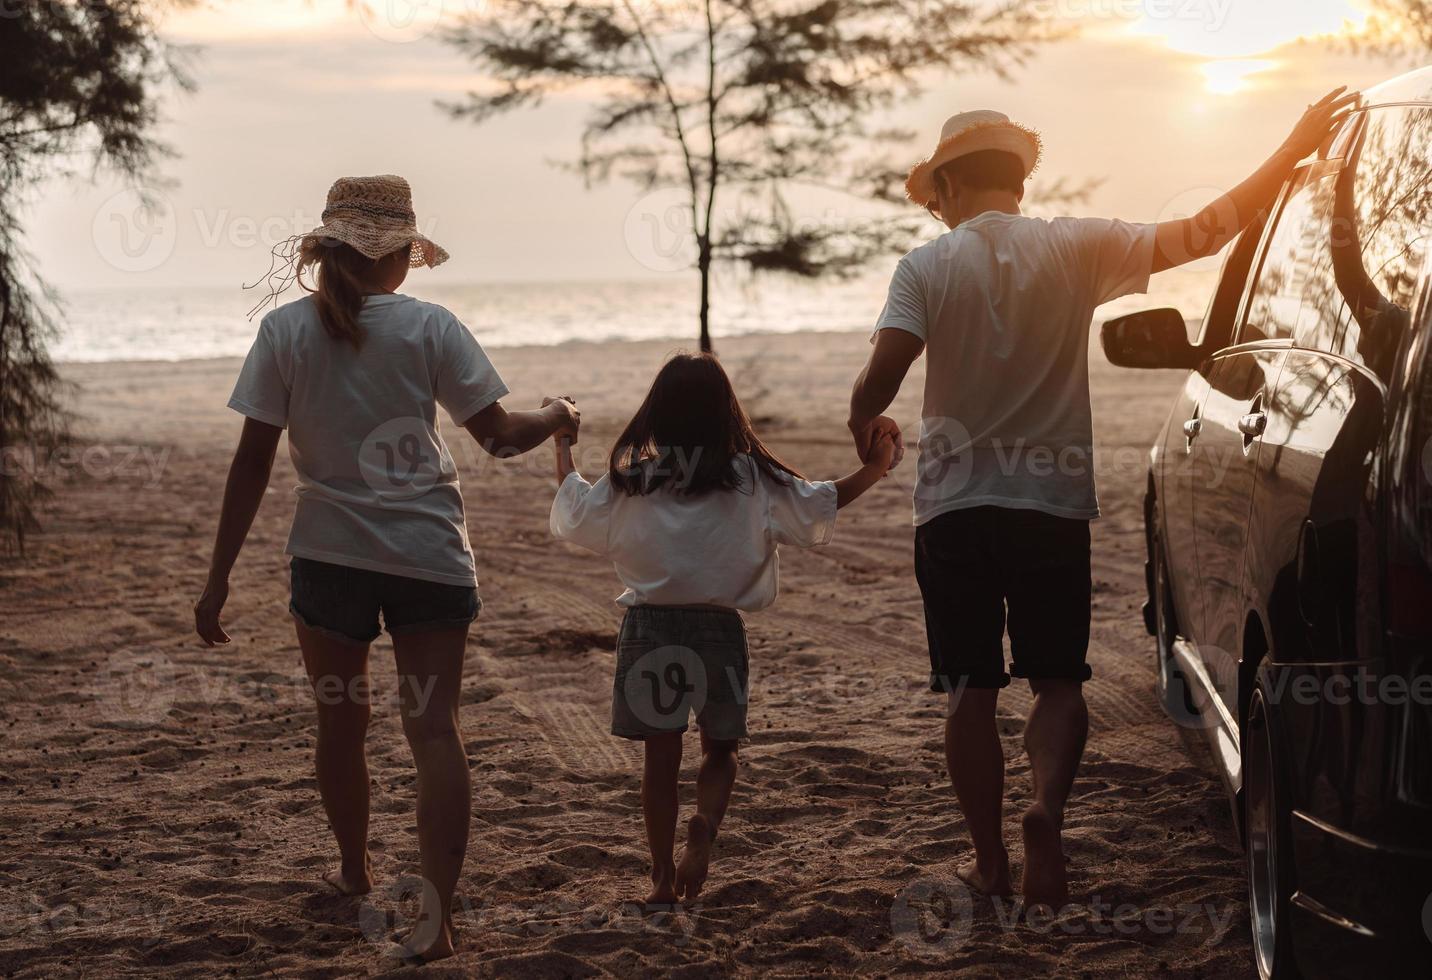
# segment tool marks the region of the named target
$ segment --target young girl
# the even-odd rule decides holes
[[[322,226],[275,249],[280,264],[271,297],[308,269],[318,271],[314,293],[266,315],[228,404],[246,418],[225,491],[208,582],[195,607],[195,629],[208,645],[230,642],[220,622],[232,569],[266,490],[279,437],[285,428],[299,484],[290,539],[292,615],[317,704],[316,768],[319,790],[342,860],[324,879],[342,894],[365,894],[374,886],[367,849],[370,785],[363,743],[369,719],[367,653],[382,621],[393,639],[403,726],[418,772],[417,824],[425,888],[414,932],[390,952],[403,958],[437,959],[453,953],[448,911],[466,851],[470,814],[468,764],[458,730],[458,709],[467,633],[480,608],[456,468],[436,425],[438,404],[495,456],[526,452],[558,432],[574,437],[579,418],[569,401],[549,400],[540,411],[506,413],[498,400],[509,392],[472,334],[446,309],[396,293],[410,267],[438,265],[448,254],[417,231],[407,181],[386,176],[340,179],[330,188]]]
[[[830,541],[838,509],[860,496],[887,473],[895,456],[894,436],[885,430],[877,437],[866,466],[835,482],[810,483],[773,455],[757,437],[720,363],[713,356],[681,354],[667,362],[611,452],[608,473],[592,486],[575,469],[568,441],[558,439],[557,472],[560,487],[549,517],[552,533],[610,558],[626,590],[616,601],[627,609],[619,635],[612,715],[612,734],[646,743],[641,802],[652,862],[650,905],[695,900],[706,879],[712,845],[726,809],[736,773],[738,741],[747,735],[748,656],[744,625],[738,610],[759,610],[773,603],[777,590],[777,545],[820,546]],[[697,803],[680,866],[674,860],[682,738],[693,712],[700,732],[703,757],[697,779]]]

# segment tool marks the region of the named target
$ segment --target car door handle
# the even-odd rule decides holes
[[[1244,435],[1251,438],[1256,438],[1262,435],[1266,429],[1267,419],[1266,412],[1258,411],[1242,416],[1238,422],[1238,429]]]
[[[1198,437],[1201,431],[1201,419],[1197,417],[1183,421],[1182,428],[1183,434],[1190,441]]]

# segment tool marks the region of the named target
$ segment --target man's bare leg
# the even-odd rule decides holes
[[[1026,905],[1042,904],[1057,908],[1068,900],[1068,882],[1061,836],[1065,807],[1087,738],[1089,716],[1079,681],[1046,679],[1030,681],[1034,697],[1023,739],[1031,762],[1034,799],[1022,818],[1025,850],[1022,890]]]
[[[976,857],[957,868],[957,875],[979,893],[1007,896],[1011,891],[1008,855],[1003,838],[1003,811],[1004,759],[995,718],[999,689],[962,688],[950,693],[945,730],[945,754],[951,781],[971,835]]]

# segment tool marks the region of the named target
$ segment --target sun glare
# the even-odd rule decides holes
[[[1229,59],[1204,62],[1199,68],[1205,77],[1205,87],[1208,92],[1221,95],[1234,94],[1247,88],[1250,76],[1266,71],[1277,66],[1278,62],[1267,59]]]
[[[1265,56],[1302,39],[1356,34],[1367,26],[1368,12],[1355,0],[1258,0],[1250,3],[1237,0],[1202,0],[1196,3],[1179,0],[1144,0],[1142,14],[1129,25],[1129,33],[1155,40],[1175,51],[1207,60],[1200,66],[1208,93],[1231,95],[1248,87],[1250,77],[1278,66],[1279,61]]]

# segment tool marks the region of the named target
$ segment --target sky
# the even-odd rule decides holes
[[[174,41],[195,47],[190,66],[198,91],[166,95],[161,136],[178,154],[164,165],[157,212],[144,213],[133,190],[105,175],[50,181],[30,201],[24,220],[41,273],[60,288],[231,286],[263,275],[273,241],[317,224],[329,182],[342,174],[399,173],[412,182],[420,227],[450,251],[453,261],[429,274],[435,284],[500,281],[630,279],[680,275],[680,254],[642,219],[667,204],[619,181],[589,189],[555,163],[573,157],[590,96],[575,92],[478,126],[453,120],[437,106],[481,84],[470,65],[437,35],[439,26],[484,8],[485,0],[369,0],[368,16],[356,15],[343,0],[200,0],[196,7],[167,16],[163,31]],[[1070,211],[1148,221],[1189,213],[1252,171],[1280,142],[1305,105],[1336,84],[1367,87],[1416,65],[1361,56],[1312,39],[1356,33],[1365,18],[1357,0],[1040,0],[1045,9],[1079,27],[1078,37],[1046,46],[1008,81],[983,73],[931,76],[925,94],[896,110],[888,123],[918,130],[920,142],[902,151],[912,163],[931,149],[945,116],[972,108],[996,108],[1043,133],[1046,158],[1029,191],[1058,178],[1104,180],[1093,196]]]

